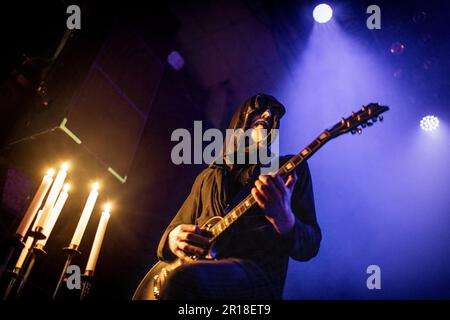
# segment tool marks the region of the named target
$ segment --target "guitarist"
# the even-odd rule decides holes
[[[243,189],[247,189],[254,197],[258,205],[238,219],[224,235],[227,240],[226,250],[218,260],[198,260],[183,264],[168,275],[161,290],[160,299],[281,299],[287,270],[289,257],[299,261],[307,261],[318,254],[321,238],[321,231],[316,219],[313,191],[310,173],[307,163],[303,162],[285,181],[279,175],[259,175],[261,164],[235,164],[227,162],[218,165],[216,161],[198,175],[189,195],[163,235],[158,247],[158,259],[170,262],[177,258],[190,260],[192,256],[203,256],[207,250],[208,238],[198,227],[217,214],[222,216],[226,205]],[[285,112],[285,107],[271,95],[259,94],[245,101],[233,115],[229,128],[246,130],[252,128],[278,129],[279,121]],[[291,157],[280,157],[280,166]]]

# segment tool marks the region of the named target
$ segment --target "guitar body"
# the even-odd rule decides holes
[[[182,261],[181,259],[177,259],[173,262],[169,263],[161,261],[157,262],[144,277],[135,292],[132,299],[135,300],[158,300],[160,296],[160,292],[169,274],[174,270],[183,264],[190,262],[186,261]],[[208,260],[214,259],[218,250],[218,246],[216,242],[213,242],[210,247],[208,253],[205,257],[193,257],[194,261],[203,259]],[[201,228],[202,230],[207,231],[223,219],[222,217],[218,216],[209,219]]]

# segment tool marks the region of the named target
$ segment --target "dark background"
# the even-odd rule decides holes
[[[99,177],[104,187],[99,202],[109,198],[113,203],[113,209],[97,267],[91,299],[129,299],[149,267],[156,262],[156,246],[165,228],[189,192],[194,177],[205,165],[172,165],[170,152],[175,143],[170,141],[171,132],[177,128],[193,129],[193,120],[203,120],[203,127],[225,128],[235,107],[245,98],[258,92],[273,92],[283,79],[289,79],[300,60],[313,26],[311,13],[316,1],[208,1],[128,2],[77,1],[82,8],[82,30],[74,31],[56,62],[51,60],[66,31],[66,2],[50,0],[30,3],[5,1],[1,8],[0,108],[1,148],[0,191],[2,195],[0,230],[3,252],[46,168],[68,158],[74,165],[69,174],[75,187],[47,246],[48,256],[39,260],[23,294],[26,299],[49,299],[65,260],[60,248],[66,246],[76,225],[91,177]],[[448,119],[449,90],[448,27],[450,5],[445,1],[377,1],[382,10],[383,32],[369,31],[365,26],[367,6],[374,3],[366,1],[336,1],[336,21],[349,34],[385,60],[393,79],[414,89],[421,105],[440,105],[441,116]],[[62,134],[48,130],[59,124],[64,117],[78,119],[74,130],[86,139],[80,147]],[[100,214],[99,205],[94,212],[81,246],[83,256],[75,261],[84,267]],[[175,71],[167,62],[167,55],[173,50],[178,50],[185,60],[184,68]],[[97,80],[89,77],[99,66],[115,86],[106,88]],[[401,56],[392,55],[389,48],[397,41],[408,43],[408,50]],[[124,184],[105,171],[111,163],[120,168],[120,173],[128,178]],[[436,295],[448,297],[449,291],[441,288]],[[40,80],[45,80],[46,92],[39,91]],[[349,297],[337,289],[332,297]],[[407,288],[393,297],[408,297]],[[46,132],[32,139],[28,138],[40,132]],[[82,100],[86,92],[93,94]],[[442,280],[448,282],[448,272]]]

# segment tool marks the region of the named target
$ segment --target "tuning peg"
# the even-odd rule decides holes
[[[355,118],[356,116],[356,114],[353,110],[352,112],[352,117]]]
[[[361,126],[363,128],[367,127],[366,126],[366,123],[362,123]]]
[[[372,122],[374,123],[378,121],[378,117],[375,117],[371,118]]]
[[[379,117],[378,115],[378,119],[381,123],[382,122],[384,118],[383,117],[381,114]]]
[[[345,119],[346,118],[342,117],[341,124],[344,125],[345,125]]]
[[[373,125],[373,123],[369,121],[366,122],[367,126],[369,126],[369,127]]]
[[[361,128],[357,128],[357,130],[356,130],[358,134],[362,134],[362,129]]]
[[[361,109],[362,112],[365,112],[366,109],[364,105],[363,105]]]
[[[358,131],[354,129],[350,131],[352,135],[353,135]]]

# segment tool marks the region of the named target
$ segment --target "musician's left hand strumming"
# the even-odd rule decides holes
[[[272,224],[279,234],[286,234],[291,231],[295,224],[295,217],[291,208],[291,197],[297,178],[295,172],[290,175],[285,183],[279,175],[260,175],[251,192],[257,203],[263,210],[266,217]]]

